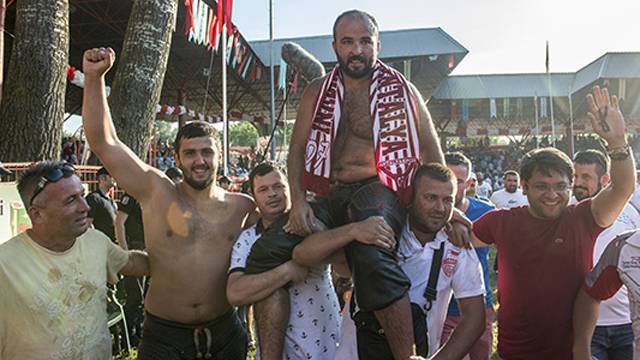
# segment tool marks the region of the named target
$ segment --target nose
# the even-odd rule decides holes
[[[434,210],[440,211],[444,211],[445,208],[444,203],[442,200],[439,200],[434,203]]]
[[[88,212],[91,208],[84,197],[80,197],[80,205],[78,209],[78,212]]]

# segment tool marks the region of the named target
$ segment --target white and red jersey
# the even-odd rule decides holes
[[[608,245],[597,264],[587,277],[585,281],[585,290],[593,299],[604,300],[614,296],[623,285],[627,286],[633,328],[635,336],[634,345],[634,360],[640,360],[640,245],[640,231],[636,230],[620,235]]]

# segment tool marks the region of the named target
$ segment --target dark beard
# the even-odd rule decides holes
[[[587,189],[583,187],[579,187],[579,189],[581,189],[585,191],[586,196],[578,195],[579,194],[575,191],[576,189],[576,187],[574,187],[573,194],[578,202],[588,198],[591,198],[598,194],[602,189],[602,185],[603,184],[599,183],[597,188],[594,194],[588,194],[588,190]]]
[[[190,186],[195,189],[201,191],[205,189],[212,184],[213,180],[214,179],[210,178],[209,179],[202,182],[198,182],[189,177],[184,177],[184,182],[185,182]]]
[[[346,63],[336,54],[338,61],[339,66],[340,64],[340,69],[345,75],[355,79],[363,78],[370,75],[373,71],[373,63],[372,59],[368,59],[363,57],[357,56],[353,56],[348,59]],[[348,67],[348,63],[353,60],[357,60],[363,63],[364,67],[361,69],[356,71],[352,70]]]

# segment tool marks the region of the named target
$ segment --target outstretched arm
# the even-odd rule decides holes
[[[229,274],[227,284],[227,297],[230,304],[234,306],[238,306],[256,303],[270,296],[273,292],[291,282],[301,281],[305,279],[308,271],[307,268],[299,266],[291,260],[271,270],[257,274],[246,274],[243,272],[237,271]]]
[[[587,115],[595,132],[607,143],[608,152],[611,158],[611,183],[594,197],[591,204],[591,209],[595,222],[602,227],[607,227],[613,224],[623,209],[635,189],[636,178],[634,156],[625,138],[625,123],[623,115],[619,107],[618,99],[615,95],[610,98],[607,88],[600,90],[599,86],[594,86],[593,94],[586,95],[589,111]]]
[[[146,252],[137,250],[129,250],[128,253],[128,261],[125,265],[120,271],[120,273],[126,276],[141,277],[150,275],[150,270],[148,256]]]
[[[115,59],[115,52],[110,48],[100,48],[85,51],[83,59],[83,68],[85,76],[85,84],[83,92],[83,102],[82,113],[84,130],[91,149],[100,159],[109,172],[123,188],[137,199],[142,200],[147,198],[154,190],[154,184],[160,182],[164,175],[142,161],[123,143],[118,138],[110,114],[105,92],[104,76],[114,63]]]
[[[344,246],[355,240],[366,244],[373,245],[389,249],[395,248],[394,231],[389,227],[381,216],[373,216],[359,222],[349,224],[333,229],[312,234],[294,248],[292,258],[297,263],[306,266],[313,266],[325,263],[329,263]]]

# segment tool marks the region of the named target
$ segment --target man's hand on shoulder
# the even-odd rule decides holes
[[[449,241],[456,246],[463,248],[471,248],[471,240],[472,223],[464,214],[461,210],[454,207],[453,216],[450,222],[446,225],[445,230],[449,238]]]
[[[109,48],[96,48],[85,51],[83,58],[83,71],[86,78],[102,78],[109,70],[115,61],[115,53],[113,49]]]
[[[373,216],[359,222],[352,224],[351,233],[355,240],[364,244],[373,245],[387,249],[394,249],[396,245],[395,235],[392,228],[388,225],[382,216]]]

